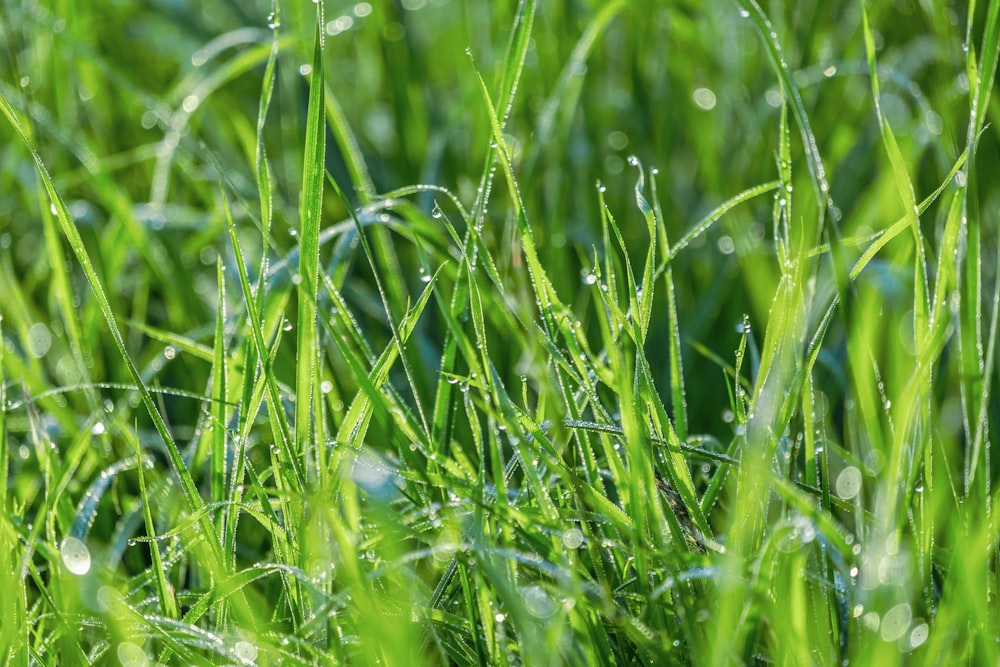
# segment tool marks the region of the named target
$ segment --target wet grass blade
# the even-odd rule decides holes
[[[309,462],[317,460],[317,449],[326,438],[318,439],[321,428],[319,415],[316,411],[319,370],[319,352],[317,336],[317,310],[319,259],[319,237],[323,207],[326,127],[324,111],[323,26],[322,3],[317,6],[317,12],[307,117],[299,232],[300,244],[297,295],[295,437],[294,450],[289,455]]]

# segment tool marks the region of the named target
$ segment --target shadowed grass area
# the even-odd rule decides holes
[[[934,3],[575,2],[415,0],[342,3],[101,4],[0,0],[0,469],[1,656],[9,664],[370,664],[374,665],[923,664],[998,662],[996,463],[991,455],[997,325],[1000,304],[995,73],[1000,45],[1000,1],[929,7]]]

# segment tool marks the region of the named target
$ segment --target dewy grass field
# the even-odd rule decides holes
[[[9,665],[298,665],[999,664],[998,538],[996,344],[1000,307],[997,100],[991,96],[1000,42],[1000,2],[739,2],[373,0],[77,3],[58,0],[2,0],[0,16],[0,467],[0,660]]]

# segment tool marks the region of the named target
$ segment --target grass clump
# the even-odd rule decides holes
[[[997,532],[991,448],[999,283],[992,92],[1000,43],[1000,1],[967,9],[860,3],[841,13],[813,1],[763,8],[753,1],[696,5],[408,2],[80,8],[29,2],[4,4],[0,82],[0,316],[0,493],[7,509],[0,518],[0,655],[10,664],[887,664],[997,661]]]

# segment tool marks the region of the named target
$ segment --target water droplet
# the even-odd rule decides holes
[[[570,549],[577,549],[583,544],[584,538],[583,534],[579,529],[574,527],[564,532],[562,536],[563,545]]]
[[[629,155],[627,159],[628,164],[635,167],[639,166],[639,159],[634,155]]]
[[[256,660],[258,653],[258,648],[252,643],[245,641],[238,641],[234,647],[234,652],[238,658],[246,662],[252,662]]]
[[[912,612],[909,603],[900,603],[888,611],[883,617],[881,627],[881,635],[883,640],[891,642],[900,639],[908,631],[912,618]]]
[[[63,542],[60,549],[63,562],[67,569],[72,573],[78,575],[83,575],[87,573],[91,566],[91,555],[85,544],[80,540],[74,537],[67,537]]]
[[[530,614],[538,618],[547,618],[553,615],[556,610],[556,604],[543,587],[537,585],[533,585],[522,588],[522,598]]]
[[[750,14],[745,8],[741,7],[740,7],[738,11],[739,11],[739,16],[742,18],[749,18]]]
[[[862,483],[862,476],[860,470],[854,466],[849,466],[842,471],[838,476],[836,482],[836,489],[837,493],[842,499],[847,500],[854,498],[860,492]]]
[[[127,641],[119,644],[117,651],[117,655],[122,667],[147,667],[150,663],[149,658],[143,649],[138,645]]]
[[[324,380],[320,386],[320,390],[322,394],[329,394],[333,389],[333,384],[328,380]]]
[[[270,12],[267,18],[267,24],[269,28],[274,29],[278,28],[281,24],[280,17],[276,12]]]
[[[909,639],[910,648],[914,649],[925,643],[929,635],[929,625],[926,623],[920,623],[911,631]]]
[[[701,87],[694,90],[692,94],[692,98],[695,104],[703,110],[708,111],[714,109],[717,103],[717,99],[715,93],[710,88]]]

